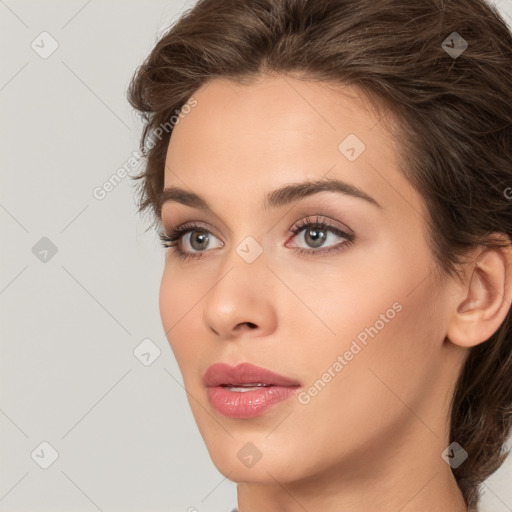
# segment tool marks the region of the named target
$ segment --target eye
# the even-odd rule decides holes
[[[300,254],[323,254],[333,251],[340,251],[355,241],[355,234],[345,232],[332,224],[330,220],[323,220],[319,216],[313,221],[308,217],[297,223],[289,232],[296,236],[303,232],[307,246],[292,246]],[[219,240],[209,230],[193,222],[182,225],[172,230],[170,234],[158,233],[164,248],[171,248],[182,260],[202,257],[204,252],[208,249],[212,240]],[[336,237],[343,239],[340,243],[323,247],[325,242]],[[222,247],[223,243],[219,241],[217,248]]]
[[[158,234],[164,248],[171,248],[180,258],[185,259],[203,256],[200,253],[205,250],[212,239],[218,239],[211,232],[197,224],[193,223],[187,223],[172,230],[169,236],[162,232]],[[191,253],[189,249],[183,250],[182,245],[188,246],[192,249]],[[199,251],[199,254],[196,254],[192,251]],[[185,243],[181,242],[181,239],[185,240]],[[223,247],[222,243],[217,247]]]
[[[300,254],[309,254],[320,253],[324,254],[328,252],[341,250],[355,241],[355,235],[348,233],[333,225],[330,220],[324,220],[318,216],[314,221],[308,216],[289,231],[296,236],[303,232],[302,238],[307,245],[297,247]],[[341,238],[346,240],[334,245],[328,245],[324,248],[325,242],[337,238]],[[314,250],[321,246],[322,250]],[[304,250],[309,248],[313,250]]]
[[[193,229],[188,231],[183,235],[184,245],[186,249],[188,243],[188,251],[190,248],[194,251],[202,251],[208,248],[211,239],[217,238],[208,231],[199,229]]]

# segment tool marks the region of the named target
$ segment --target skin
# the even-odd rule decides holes
[[[190,246],[191,232],[181,238],[181,248],[202,257],[183,261],[168,248],[160,289],[160,311],[164,327],[181,372],[194,418],[216,468],[237,484],[239,512],[273,511],[430,512],[437,509],[458,512],[468,510],[448,464],[440,456],[449,443],[449,401],[469,348],[486,340],[502,324],[510,304],[511,252],[477,249],[459,281],[438,273],[426,236],[426,204],[398,170],[398,147],[358,89],[267,74],[246,85],[215,78],[193,94],[198,104],[176,125],[167,152],[164,187],[176,185],[201,195],[212,207],[213,213],[170,201],[162,207],[163,229],[167,232],[185,222],[196,221],[211,232],[209,247]],[[210,406],[202,379],[205,370],[216,361],[234,365],[247,361],[299,381],[307,391],[366,328],[372,326],[397,302],[402,309],[305,405],[293,397],[253,419],[228,419]],[[282,185],[325,177],[343,179],[373,197],[381,206],[334,191],[324,191],[271,211],[262,209],[263,196]],[[331,232],[321,247],[313,245],[306,229],[295,235],[288,231],[307,216],[331,218],[334,226],[353,230],[357,239],[339,252],[321,253],[322,249],[343,243],[346,239]],[[348,134],[355,134],[367,147],[355,161],[349,161],[337,148]],[[264,249],[252,264],[241,258],[235,248],[249,235]],[[250,441],[263,455],[251,468],[242,463],[236,453]],[[319,253],[300,256],[297,247]]]

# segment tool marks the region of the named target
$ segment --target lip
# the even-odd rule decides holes
[[[233,366],[223,363],[216,363],[209,367],[205,373],[203,378],[203,382],[207,387],[226,386],[226,385],[237,386],[245,384],[258,383],[268,385],[289,387],[287,386],[300,386],[300,383],[287,377],[280,375],[265,368],[259,367],[249,363],[243,363]]]
[[[302,385],[298,382],[264,368],[255,366],[249,363],[242,363],[234,367],[223,363],[216,363],[208,368],[203,377],[203,382],[207,388],[208,399],[213,408],[225,416],[232,418],[251,418],[262,414],[266,411],[294,395]],[[249,391],[232,391],[226,386],[238,387],[244,384],[256,384],[256,383],[264,385]]]

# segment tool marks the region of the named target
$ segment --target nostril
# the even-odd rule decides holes
[[[251,322],[242,322],[244,323],[240,323],[237,327],[237,329],[241,329],[245,327],[243,326],[246,326],[251,329],[257,328],[257,325]]]

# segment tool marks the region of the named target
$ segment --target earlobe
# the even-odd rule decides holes
[[[484,248],[472,262],[468,264],[468,270],[462,294],[462,300],[457,304],[448,328],[447,337],[452,343],[468,348],[479,344],[487,340],[497,331],[511,309],[512,281],[512,246],[504,248]]]

